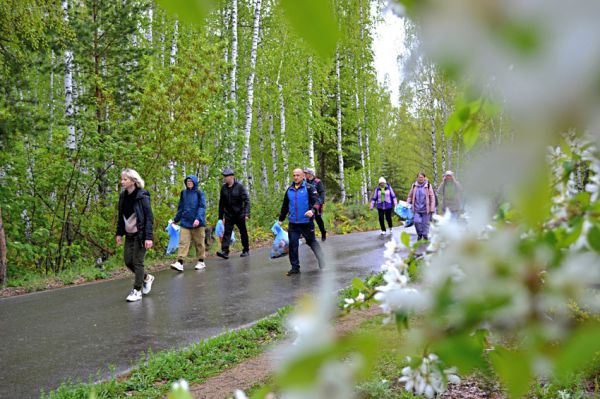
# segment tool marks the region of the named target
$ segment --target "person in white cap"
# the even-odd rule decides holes
[[[463,208],[463,201],[462,188],[460,184],[456,179],[453,172],[449,170],[444,173],[443,180],[437,190],[438,195],[441,196],[441,203],[442,207],[441,212],[444,213],[448,210],[452,213],[452,218],[457,219]]]
[[[306,177],[306,181],[315,187],[317,191],[319,197],[320,203],[315,205],[315,208],[317,211],[314,216],[316,222],[318,226],[321,233],[321,240],[326,242],[326,231],[324,223],[322,216],[325,199],[325,189],[323,183],[320,179],[316,177],[314,169],[309,168],[305,168],[304,171]]]
[[[381,235],[385,235],[386,233],[384,218],[387,220],[389,228],[388,232],[391,236],[393,224],[392,217],[392,212],[397,203],[397,199],[393,189],[387,182],[384,177],[379,177],[378,185],[373,194],[370,205],[370,209],[377,208],[379,216],[379,221],[381,229]]]

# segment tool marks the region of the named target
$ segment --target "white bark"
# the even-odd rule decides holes
[[[145,37],[147,41],[151,44],[152,44],[153,38],[153,7],[152,3],[150,3],[147,12],[147,16],[148,26],[146,30],[145,31]]]
[[[53,50],[51,50],[50,65],[50,76],[49,99],[49,119],[50,117],[49,126],[49,141],[51,142],[53,138],[54,111],[54,78],[55,58],[55,54]]]
[[[260,22],[261,0],[256,0],[255,6],[254,21],[251,50],[250,55],[250,70],[247,82],[246,120],[244,135],[245,139],[242,151],[241,166],[243,177],[247,181],[249,190],[251,191],[252,183],[252,177],[248,168],[248,164],[250,155],[250,139],[252,123],[253,102],[254,92],[254,80],[256,69],[256,65],[258,41],[260,30]]]
[[[336,96],[337,118],[337,147],[339,171],[340,198],[341,204],[345,203],[346,199],[344,168],[344,162],[342,144],[342,113],[341,108],[340,67],[340,60],[339,47],[336,51]]]
[[[278,174],[278,158],[275,138],[274,131],[274,119],[273,114],[269,113],[268,119],[269,123],[269,135],[271,146],[272,165],[273,171],[274,187],[274,191],[277,193],[280,189],[280,184]]]
[[[231,48],[231,64],[232,62],[230,80],[230,93],[229,98],[231,102],[231,138],[230,136],[231,146],[226,146],[226,152],[228,156],[227,162],[231,163],[233,157],[235,153],[235,144],[237,140],[237,72],[238,44],[238,35],[237,31],[238,19],[238,5],[237,0],[232,0],[231,17],[231,33],[232,37]]]
[[[257,129],[259,137],[259,150],[261,161],[261,171],[262,177],[260,185],[261,185],[263,193],[268,193],[269,182],[266,164],[265,161],[264,140],[263,133],[263,117],[261,108],[259,103],[258,105],[257,110]]]
[[[311,169],[315,169],[314,137],[313,122],[313,87],[312,64],[312,56],[309,56],[308,61],[308,86],[307,90],[308,98],[308,124],[309,146],[309,165]]]
[[[73,121],[74,112],[73,95],[73,52],[67,48],[63,54],[63,58],[65,66],[64,84],[65,96],[65,115],[67,123],[67,129],[68,133],[66,147],[73,152],[77,147],[77,141],[74,122]],[[62,0],[63,19],[66,24],[68,24],[69,20],[68,10],[69,6],[68,0]]]
[[[370,194],[369,190],[372,186],[371,160],[370,153],[370,148],[368,116],[367,99],[367,95],[366,82],[363,82],[363,100],[364,122],[364,139],[366,156],[367,170],[367,194],[370,198]]]
[[[286,136],[286,114],[285,103],[284,98],[283,87],[281,83],[281,72],[285,55],[283,52],[282,55],[279,66],[276,84],[278,89],[279,100],[280,122],[280,128],[281,148],[283,160],[283,173],[285,178],[289,177],[288,176],[289,170],[289,164],[288,162],[289,158],[287,149]]]
[[[175,20],[174,27],[172,44],[171,45],[170,57],[170,61],[169,65],[172,66],[175,64],[178,50],[178,43],[177,45],[178,39],[178,20]]]
[[[360,154],[361,172],[361,184],[360,193],[361,203],[365,205],[368,201],[367,192],[367,186],[365,168],[365,156],[363,144],[362,126],[360,116],[359,86],[358,81],[358,71],[355,67],[355,109],[357,117],[357,130],[359,150]]]

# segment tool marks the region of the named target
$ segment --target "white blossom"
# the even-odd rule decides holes
[[[434,354],[430,354],[421,360],[421,364],[414,369],[409,366],[402,368],[402,377],[399,378],[399,382],[404,383],[404,388],[410,392],[414,392],[418,395],[423,395],[428,398],[432,398],[446,391],[448,383],[456,384],[460,383],[460,379],[456,373],[456,368],[443,369],[439,358]]]

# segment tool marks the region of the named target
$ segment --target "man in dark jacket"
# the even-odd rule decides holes
[[[224,183],[220,192],[219,209],[219,219],[223,220],[224,228],[224,234],[221,249],[217,254],[221,258],[228,259],[229,255],[229,247],[234,226],[238,227],[243,247],[240,257],[244,257],[249,255],[249,242],[246,223],[250,215],[250,203],[249,196],[246,189],[242,184],[235,180],[233,170],[228,167],[223,170]]]
[[[316,190],[311,184],[306,182],[304,173],[302,169],[295,169],[293,172],[293,181],[286,191],[280,213],[279,218],[280,225],[288,216],[289,226],[288,230],[289,236],[289,256],[291,268],[285,275],[289,276],[300,273],[300,268],[298,252],[299,242],[302,235],[305,239],[307,244],[311,248],[318,260],[319,268],[324,268],[324,257],[321,249],[315,237],[313,218],[316,211],[315,205],[320,205],[318,194]]]
[[[205,268],[204,258],[205,256],[205,201],[204,194],[198,187],[198,178],[194,175],[188,175],[184,181],[185,189],[181,191],[177,213],[172,223],[180,223],[180,237],[177,261],[171,264],[171,268],[181,272],[184,270],[183,262],[188,253],[191,240],[195,244],[198,261],[195,267],[197,271]]]
[[[321,234],[321,240],[324,241],[326,240],[326,231],[324,223],[322,216],[325,199],[325,191],[323,183],[320,179],[315,176],[314,170],[309,168],[305,168],[304,170],[307,182],[313,186],[316,190],[318,194],[319,198],[319,204],[315,204],[316,212],[314,216],[316,222],[319,227]]]

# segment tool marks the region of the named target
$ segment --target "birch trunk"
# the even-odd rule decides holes
[[[254,21],[251,50],[250,55],[250,70],[247,82],[246,121],[244,135],[245,139],[242,151],[241,165],[242,173],[248,184],[248,188],[252,193],[252,177],[248,167],[248,165],[250,154],[250,139],[252,123],[253,100],[254,92],[254,79],[256,70],[256,66],[258,39],[260,31],[260,22],[261,0],[256,0],[255,6]]]
[[[308,59],[308,85],[307,89],[308,99],[308,122],[309,148],[309,165],[311,169],[315,169],[314,139],[313,122],[313,97],[312,99],[313,91],[312,62],[312,55]]]
[[[268,191],[269,183],[267,169],[264,156],[265,153],[264,148],[263,125],[263,117],[261,107],[258,103],[257,110],[257,129],[259,137],[259,150],[261,161],[261,172],[262,176],[261,183],[262,190],[265,195]]]
[[[6,237],[3,223],[2,214],[2,210],[0,207],[0,287],[5,289],[7,280],[6,281],[7,273],[7,254]]]
[[[285,55],[283,51],[280,62],[277,77],[276,84],[278,91],[279,100],[280,122],[280,128],[281,148],[283,160],[283,171],[284,179],[287,179],[289,171],[289,160],[287,148],[286,137],[286,114],[283,87],[281,83],[281,72]]]
[[[77,141],[75,127],[73,120],[74,113],[73,94],[73,52],[67,48],[63,54],[63,59],[65,66],[64,84],[65,96],[65,115],[67,123],[67,133],[68,131],[66,147],[71,151],[75,151],[77,147]],[[68,0],[62,0],[63,20],[68,26],[69,20],[68,12],[69,4]]]
[[[370,153],[369,127],[368,120],[367,94],[366,82],[363,82],[363,101],[364,123],[364,137],[366,157],[367,175],[367,202],[370,197],[370,193],[369,191],[372,186],[371,160]]]
[[[147,12],[148,27],[145,31],[145,36],[146,40],[150,43],[150,47],[152,47],[153,37],[153,6],[150,2]]]
[[[344,171],[344,162],[342,146],[342,113],[341,108],[340,67],[340,60],[339,47],[336,51],[336,96],[337,118],[337,147],[339,171],[340,199],[341,203],[344,204],[346,200],[345,180]]]
[[[237,0],[232,0],[231,17],[231,32],[232,36],[231,53],[231,64],[232,62],[230,81],[230,93],[229,98],[231,102],[231,136],[229,139],[231,146],[227,145],[225,151],[227,155],[227,162],[232,163],[235,152],[235,147],[238,133],[237,130],[237,71],[238,45],[238,35],[237,31],[238,19],[238,5]]]
[[[273,170],[274,190],[277,194],[280,190],[280,183],[278,173],[278,158],[275,138],[274,129],[274,118],[272,113],[269,113],[268,119],[269,123],[269,135],[271,146],[272,166]]]
[[[357,129],[359,150],[360,154],[361,172],[361,183],[360,196],[362,204],[366,204],[368,200],[367,193],[367,189],[365,167],[365,157],[363,145],[363,141],[362,128],[361,121],[359,116],[360,112],[359,90],[358,77],[358,70],[359,69],[355,68],[355,109],[357,117]]]
[[[52,142],[53,136],[54,111],[54,77],[55,59],[55,55],[54,50],[51,50],[50,65],[50,77],[49,98],[50,102],[49,103],[49,142]]]
[[[171,46],[170,55],[169,65],[172,66],[176,63],[176,59],[178,50],[178,20],[175,20],[174,26],[173,37]]]

